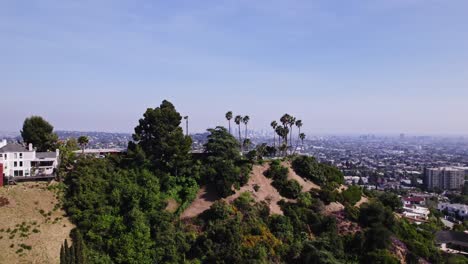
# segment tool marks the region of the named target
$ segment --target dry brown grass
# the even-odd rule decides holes
[[[0,188],[0,197],[4,197],[9,200],[9,204],[0,208],[0,231],[3,230],[0,234],[0,247],[1,251],[0,256],[0,263],[10,264],[19,263],[59,263],[59,258],[60,248],[65,239],[69,237],[69,233],[73,226],[65,216],[61,209],[56,207],[58,200],[55,192],[47,189],[48,183],[22,183],[17,185]],[[25,249],[17,253],[21,248],[21,244],[32,247],[30,250]]]

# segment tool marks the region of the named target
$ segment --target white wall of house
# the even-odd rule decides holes
[[[31,161],[35,159],[35,152],[11,152],[7,153],[0,153],[0,163],[2,163],[4,167],[4,172],[5,176],[30,176],[31,170]]]
[[[0,163],[3,163],[4,173],[3,171],[5,177],[22,177],[20,176],[28,177],[41,174],[42,175],[49,175],[53,173],[54,169],[58,167],[58,161],[59,153],[57,149],[55,158],[38,158],[35,151],[30,144],[27,150],[19,152],[12,152],[0,153]],[[0,148],[6,145],[6,141],[0,141]],[[47,165],[36,165],[42,163],[47,162]],[[32,166],[34,162],[36,166]]]

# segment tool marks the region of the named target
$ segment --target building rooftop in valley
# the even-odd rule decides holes
[[[465,247],[468,247],[468,234],[467,234],[463,232],[445,231],[441,231],[436,233],[436,243],[440,244],[444,243],[448,243]]]

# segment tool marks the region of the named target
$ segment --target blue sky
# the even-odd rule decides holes
[[[250,115],[252,129],[268,128],[270,121],[287,112],[305,121],[304,130],[310,133],[390,133],[427,134],[468,134],[468,0],[361,0],[357,1],[329,0],[318,1],[284,0],[197,1],[77,0],[0,0],[0,90],[2,118],[0,131],[18,131],[25,117],[33,114],[45,116],[57,129],[131,132],[147,107],[156,107],[164,98],[172,101],[179,111],[190,116],[192,131],[202,131],[208,127],[224,124],[224,114],[227,110]]]

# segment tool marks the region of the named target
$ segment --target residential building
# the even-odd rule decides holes
[[[468,219],[468,205],[462,204],[438,203],[438,210],[441,211],[447,211],[449,215],[454,216],[456,216],[462,219]]]
[[[453,167],[442,167],[438,168],[429,168],[425,169],[424,185],[428,190],[432,190],[436,188],[443,190],[458,190],[462,188],[464,184],[465,172],[464,170]]]
[[[402,198],[402,202],[404,207],[409,207],[413,205],[425,205],[425,198],[421,197],[413,196],[409,196],[411,197],[404,197]]]
[[[27,148],[21,144],[15,143],[9,143],[5,140],[0,141],[0,163],[3,164],[3,177],[25,177],[40,176],[53,175],[59,163],[59,150],[52,152],[37,152],[30,143]]]
[[[412,205],[408,207],[403,207],[404,211],[402,215],[406,218],[410,220],[417,222],[415,223],[420,223],[428,220],[429,215],[431,211],[427,208],[419,206],[413,205]]]

